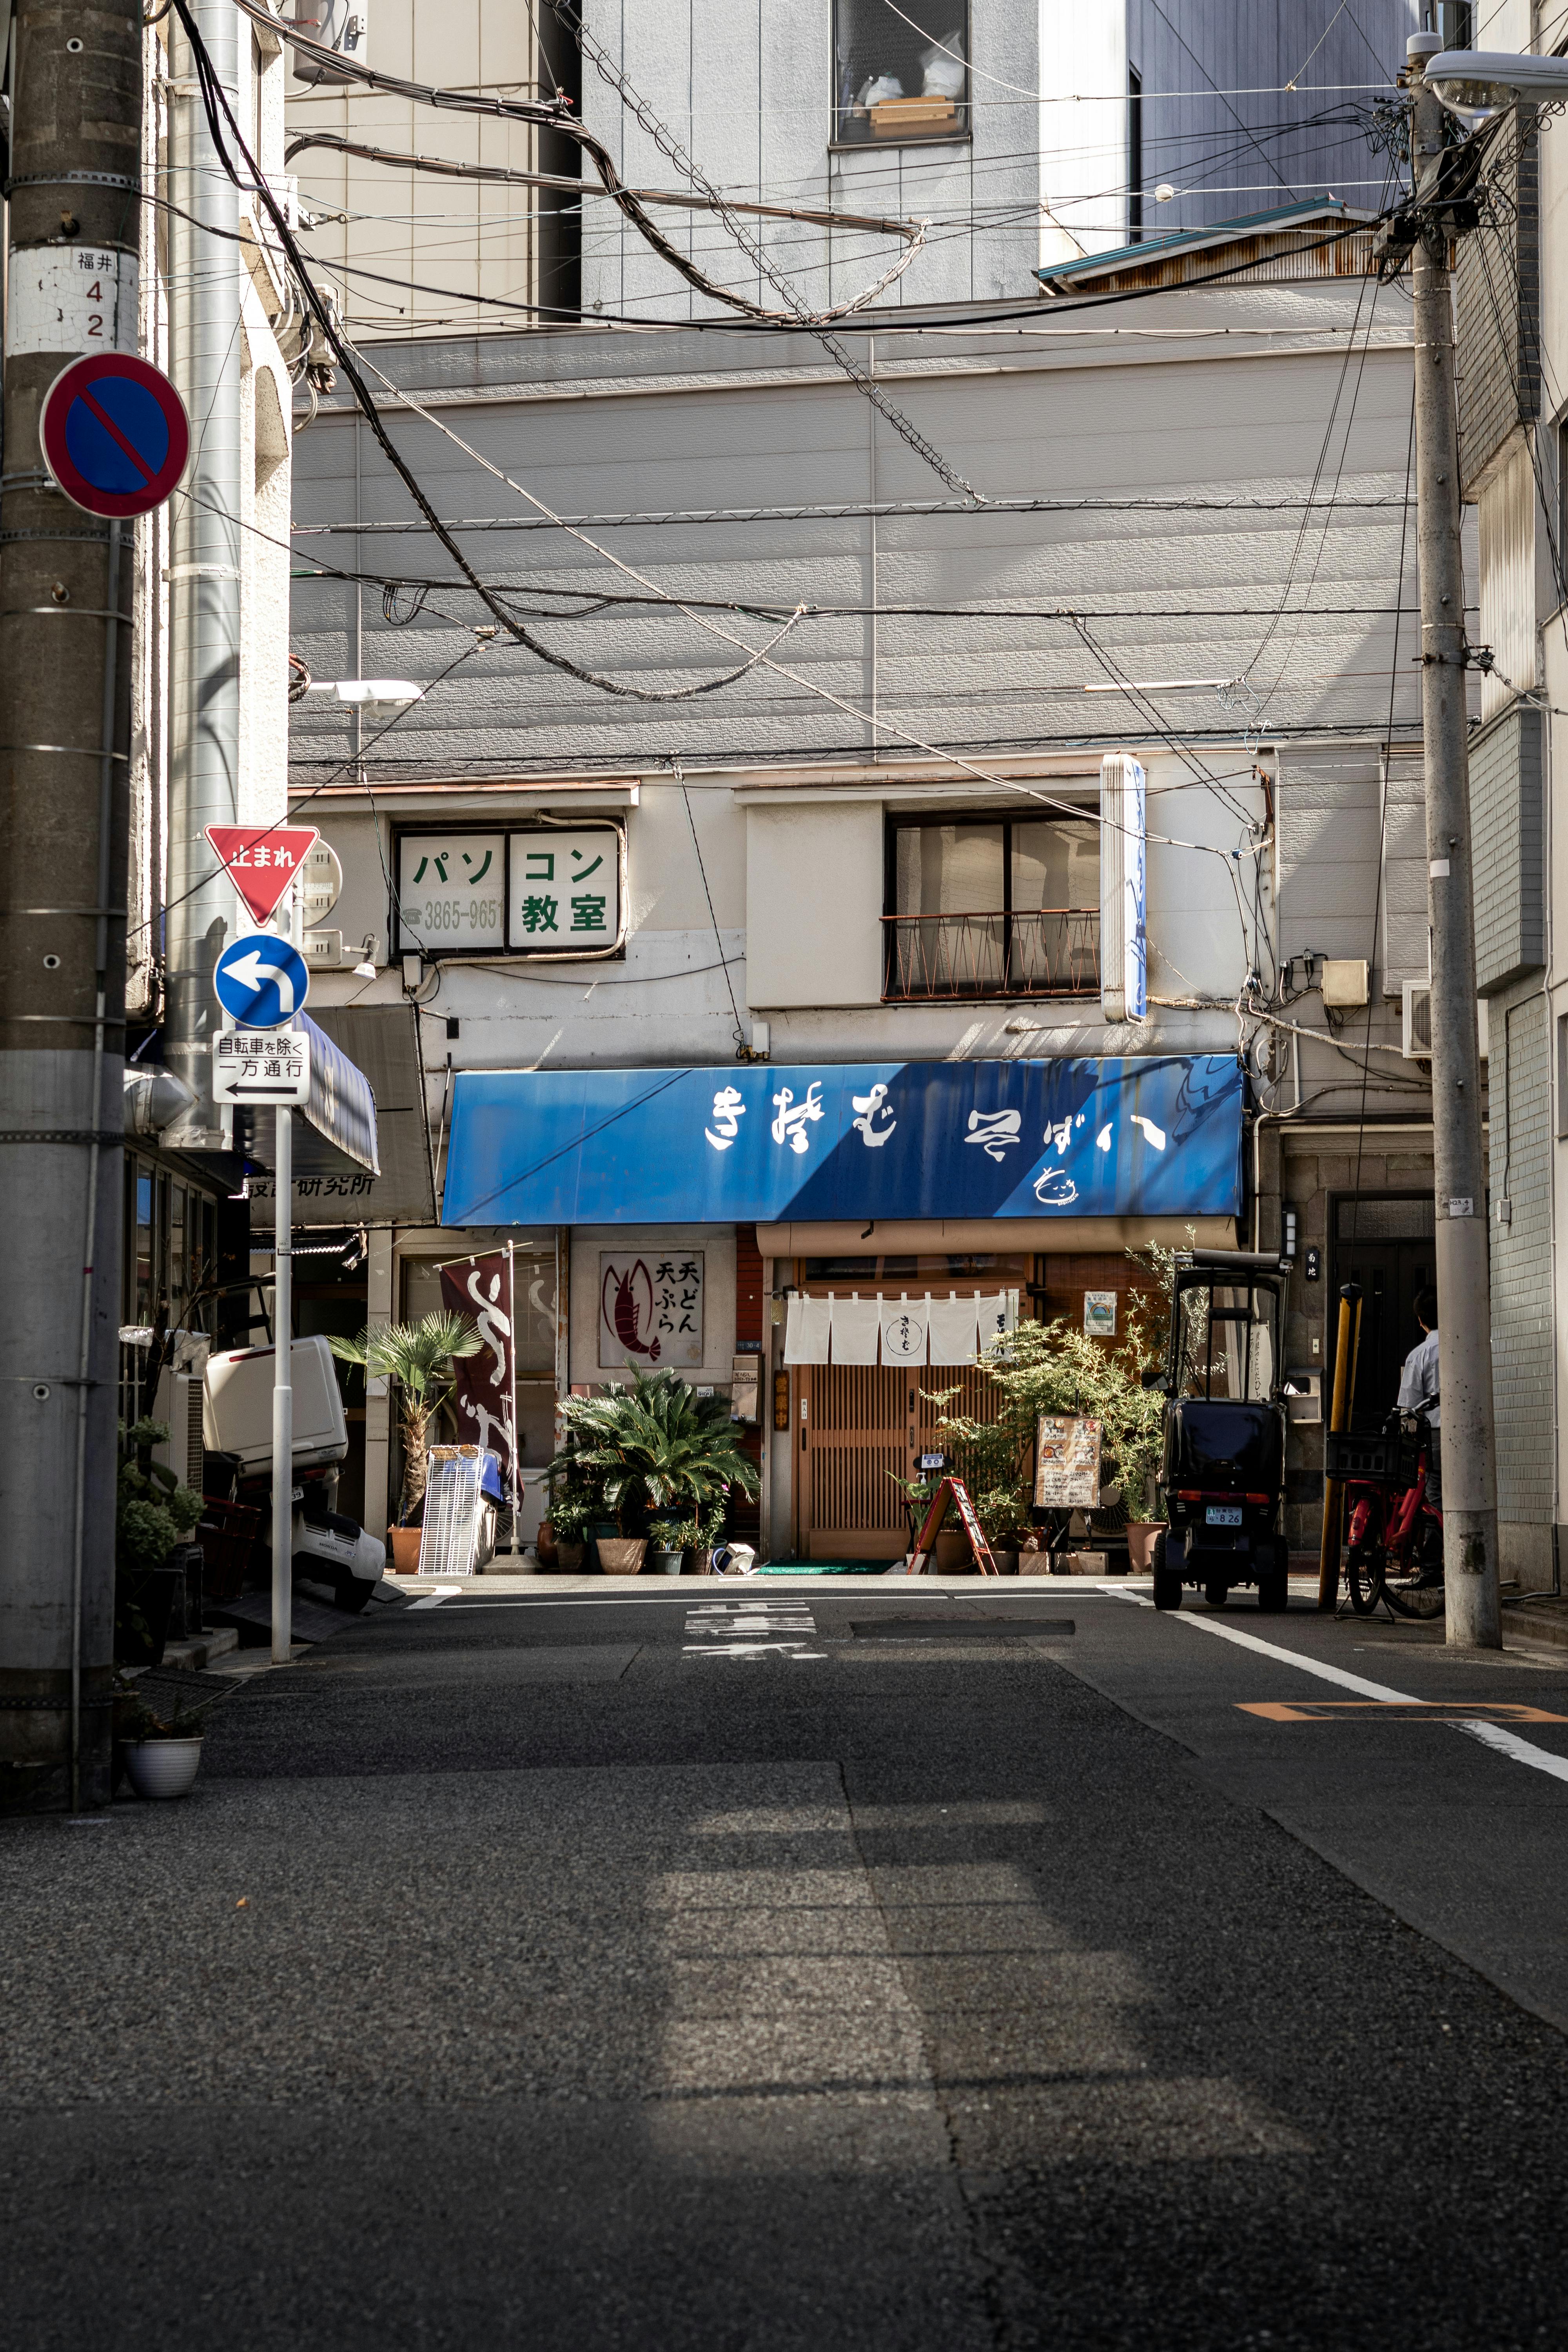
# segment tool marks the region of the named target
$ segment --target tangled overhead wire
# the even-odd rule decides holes
[[[429,590],[425,584],[410,591],[395,582],[387,582],[383,585],[382,604],[383,617],[389,626],[399,627],[407,625],[416,619],[424,609]],[[402,600],[406,594],[408,601],[405,605]]]
[[[432,107],[528,122],[573,139],[595,164],[605,191],[653,249],[693,289],[758,323],[801,326],[816,334],[832,359],[861,394],[946,486],[976,506],[985,499],[880,390],[870,374],[830,328],[867,308],[901,275],[924,240],[925,224],[910,228],[907,247],[878,280],[846,302],[814,310],[752,233],[730,198],[711,182],[636,90],[566,0],[551,0],[555,15],[580,43],[584,55],[700,198],[700,208],[711,209],[760,274],[784,299],[785,309],[772,309],[710,278],[658,227],[641,194],[626,185],[605,144],[571,114],[568,101],[560,95],[552,104],[468,95],[381,73],[292,30],[293,45],[306,55],[331,63],[334,79],[353,81]],[[274,21],[256,0],[236,0],[244,13],[271,27]]]
[[[479,575],[440,516],[388,431],[353,351],[330,304],[310,275],[308,261],[281,207],[246,142],[230,100],[218,77],[187,0],[171,0],[190,47],[198,90],[219,166],[233,184],[254,192],[295,275],[325,347],[334,355],[382,450],[436,538],[506,635],[551,667],[611,696],[653,704],[688,700],[732,684],[763,661],[802,616],[804,607],[796,608],[771,641],[734,669],[693,687],[657,689],[634,687],[582,666],[545,644],[518,621]],[[230,141],[247,170],[242,176],[230,152]],[[246,14],[258,14],[250,0],[237,0]]]

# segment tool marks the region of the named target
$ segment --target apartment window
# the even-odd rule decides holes
[[[1128,131],[1128,238],[1130,243],[1142,241],[1144,229],[1142,89],[1142,76],[1137,67],[1129,68]]]
[[[1100,910],[1099,825],[1091,819],[978,816],[971,820],[894,821],[889,824],[885,932],[884,996],[887,1001],[924,1001],[1007,996],[1094,995],[1100,988]]]
[[[416,951],[430,957],[506,954],[571,959],[614,956],[624,951],[625,836],[616,824],[585,822],[571,825],[531,824],[510,831],[428,828],[399,834],[396,844],[396,884],[392,929],[401,952]]]
[[[967,0],[912,0],[908,8],[895,9],[888,0],[835,0],[832,141],[837,145],[906,143],[969,136],[969,14]]]
[[[1474,45],[1474,11],[1472,0],[1434,0],[1426,9],[1426,28],[1438,34],[1446,49],[1470,49]]]

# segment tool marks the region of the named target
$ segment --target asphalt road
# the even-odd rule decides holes
[[[0,2170],[5,2342],[27,2352],[192,2347],[703,2347],[703,2352],[1033,2347],[1535,2347],[1562,2342],[1568,2284],[1561,2189],[1568,2159],[1568,1658],[1452,1662],[1423,1634],[1189,1604],[1173,1621],[1121,1591],[1058,1586],[952,1599],[916,1586],[838,1593],[767,1580],[578,1598],[470,1596],[370,1622],[222,1703],[191,1801],[0,1825]]]

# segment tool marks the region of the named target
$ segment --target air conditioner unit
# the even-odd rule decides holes
[[[200,1496],[204,1482],[204,1381],[202,1373],[164,1370],[159,1378],[153,1417],[170,1427],[170,1440],[153,1448],[153,1460],[172,1470],[178,1483]]]
[[[1405,982],[1403,992],[1402,1053],[1406,1059],[1430,1060],[1432,1052],[1430,982]],[[1489,1003],[1486,998],[1479,998],[1477,1007],[1479,1058],[1484,1063],[1489,1060]]]
[[[1430,1059],[1432,1052],[1430,982],[1406,982],[1403,990],[1402,1054],[1405,1059]]]

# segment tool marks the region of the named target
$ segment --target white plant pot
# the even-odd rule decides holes
[[[180,1798],[188,1792],[195,1780],[201,1758],[203,1738],[159,1738],[126,1743],[123,1751],[127,1775],[138,1797],[155,1800]]]

